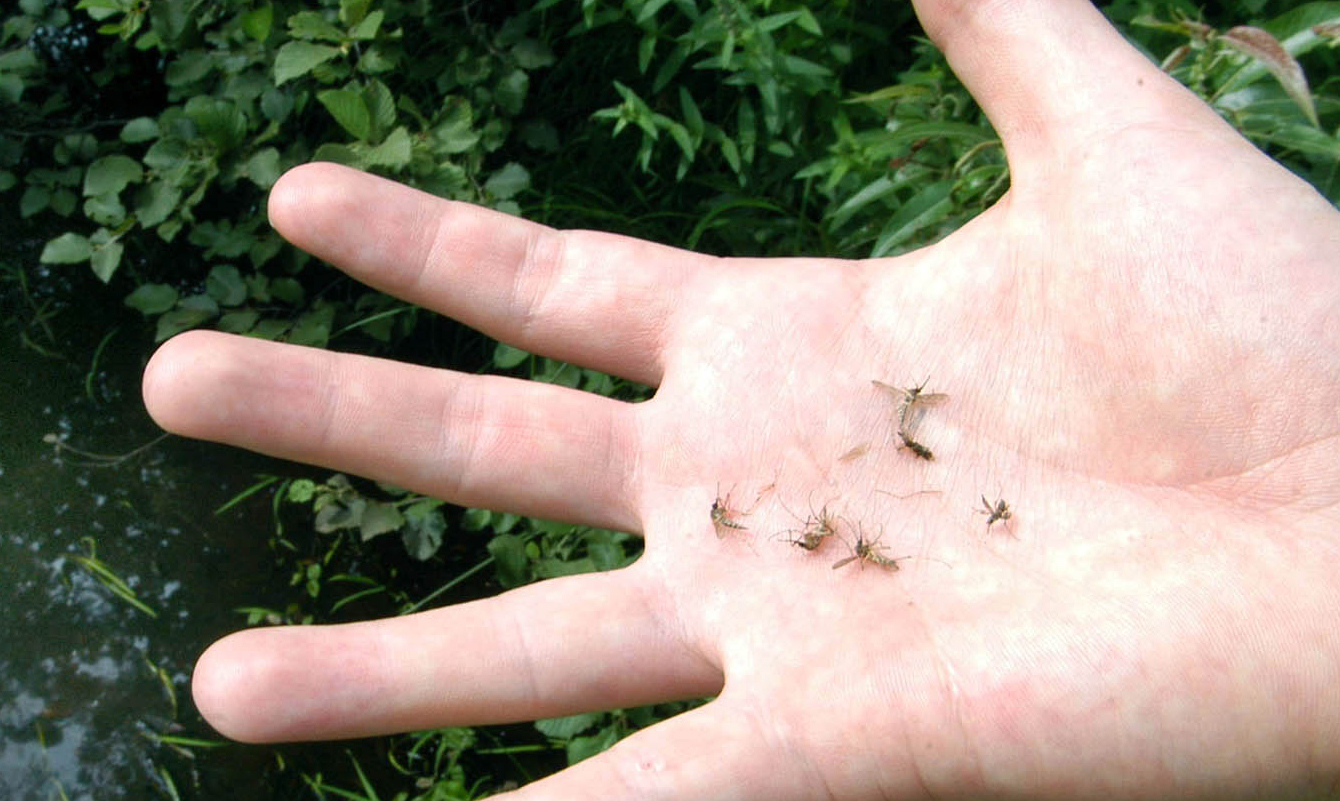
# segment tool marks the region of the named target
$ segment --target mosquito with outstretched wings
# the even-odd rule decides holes
[[[916,386],[908,388],[899,387],[877,380],[871,380],[874,385],[893,394],[897,400],[895,416],[898,421],[898,429],[900,433],[905,433],[910,437],[927,408],[942,404],[950,398],[947,394],[938,392],[929,393],[924,391],[929,379]]]

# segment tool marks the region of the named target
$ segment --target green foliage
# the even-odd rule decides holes
[[[441,510],[442,502],[384,484],[378,485],[383,495],[390,496],[390,500],[373,498],[356,489],[345,475],[335,474],[320,484],[308,479],[299,479],[288,484],[284,498],[291,503],[309,505],[314,515],[313,527],[318,533],[329,534],[344,531],[356,532],[361,541],[366,542],[381,535],[398,532],[407,552],[416,560],[423,561],[432,557],[440,548],[447,525]]]

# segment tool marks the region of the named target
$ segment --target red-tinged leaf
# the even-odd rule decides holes
[[[1340,39],[1340,23],[1326,23],[1312,26],[1311,31],[1319,37],[1334,39]]]
[[[1165,72],[1170,72],[1178,67],[1191,53],[1193,48],[1188,44],[1183,44],[1176,48],[1166,57],[1161,65],[1161,69]]]
[[[1288,94],[1300,107],[1313,125],[1318,125],[1318,119],[1304,72],[1297,61],[1272,34],[1262,29],[1251,26],[1235,26],[1222,35],[1221,39],[1231,47],[1257,60],[1278,80]]]

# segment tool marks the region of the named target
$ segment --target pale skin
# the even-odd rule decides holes
[[[222,639],[202,655],[192,682],[199,709],[224,735],[249,742],[314,739],[537,718],[710,694],[715,701],[631,736],[606,753],[508,795],[517,799],[776,799],[1282,797],[1337,793],[1340,756],[1340,215],[1316,192],[1258,152],[1121,39],[1086,2],[923,2],[920,19],[1003,135],[1013,186],[997,205],[937,245],[897,258],[867,262],[720,260],[606,234],[556,231],[325,164],[296,168],[274,187],[269,216],[281,234],[360,279],[518,346],[655,385],[655,398],[639,406],[511,379],[468,375],[207,333],[184,334],[162,347],[145,372],[145,403],[165,429],[394,482],[456,502],[632,531],[646,538],[645,556],[624,571],[544,582],[488,599],[394,619],[339,626],[247,630]],[[904,560],[899,571],[830,565],[845,553],[835,537],[811,554],[776,538],[808,504],[824,504]],[[897,447],[890,398],[870,381],[910,387],[926,378],[950,400],[927,411],[917,432],[936,457],[928,463]],[[775,479],[743,530],[716,536],[709,513],[718,485],[742,508]],[[982,528],[981,495],[1009,501],[1012,535]]]

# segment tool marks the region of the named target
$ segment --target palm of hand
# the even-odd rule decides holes
[[[190,336],[167,348],[146,380],[146,396],[167,427],[377,475],[475,505],[495,505],[643,531],[648,551],[626,572],[546,583],[499,599],[358,630],[251,632],[216,645],[197,671],[197,699],[223,731],[249,739],[327,735],[543,716],[720,691],[717,701],[630,738],[608,753],[530,790],[573,794],[594,785],[633,797],[894,797],[915,794],[1241,792],[1270,768],[1303,782],[1324,738],[1305,707],[1335,681],[1334,535],[1319,512],[1337,504],[1336,448],[1335,279],[1324,270],[1340,231],[1330,206],[1251,149],[1142,63],[1139,70],[1180,114],[1176,131],[1133,115],[1044,143],[1005,129],[1015,186],[1000,204],[937,246],[883,263],[719,262],[591,234],[554,237],[319,167],[286,179],[271,214],[291,238],[375,282],[527,346],[659,384],[656,399],[632,409],[538,391],[412,374],[414,391],[379,414],[460,428],[435,440],[442,452],[379,448],[371,433],[330,435],[332,419],[364,421],[356,399],[331,402],[318,422],[232,406],[206,419],[174,364],[246,361],[240,346]],[[847,549],[834,539],[808,554],[778,536],[826,505],[849,541],[858,530],[904,560],[898,573],[859,564],[829,569]],[[937,454],[929,463],[897,447],[894,399],[870,380],[911,386],[926,378],[951,400],[925,413],[918,434]],[[503,270],[514,296],[480,312],[447,297],[479,252],[504,263],[512,251],[525,257]],[[258,715],[256,705],[315,670],[328,685],[371,672],[382,680],[328,693],[321,704]],[[646,269],[591,305],[606,314],[630,298],[612,338],[583,328],[581,296],[630,262]],[[343,212],[375,192],[386,207],[368,228],[407,245],[375,245],[342,228]],[[536,478],[522,496],[492,465],[496,454],[525,448]],[[371,642],[412,637],[428,655],[420,665],[386,666]],[[292,355],[265,357],[271,375],[357,372]],[[714,527],[709,511],[715,490],[731,496],[747,530]],[[1017,510],[1007,534],[973,509],[1002,493]],[[470,666],[446,649],[465,635],[492,657]],[[364,364],[359,392],[372,395],[394,368]],[[442,215],[435,236],[410,232],[427,214]],[[319,198],[302,220],[285,198]],[[530,299],[520,322],[502,319],[523,298]],[[551,608],[556,619],[529,621],[532,608]],[[1269,208],[1242,205],[1242,197],[1270,197]],[[488,399],[519,398],[490,413]],[[457,471],[434,467],[444,452]]]
[[[1262,662],[1334,638],[1320,609],[1335,607],[1327,576],[1335,547],[1295,504],[1334,504],[1335,483],[1318,494],[1317,478],[1336,451],[1325,439],[1327,404],[1302,402],[1322,354],[1291,345],[1325,332],[1301,291],[1337,232],[1332,219],[1313,242],[1263,244],[1218,173],[1235,158],[1265,161],[1238,144],[1153,131],[1125,133],[1082,154],[1105,167],[1069,177],[1039,193],[1020,176],[1011,196],[959,234],[903,261],[869,264],[734,265],[691,288],[683,317],[701,322],[669,369],[642,439],[650,507],[646,563],[693,647],[726,674],[721,710],[704,728],[726,741],[767,743],[795,772],[779,772],[770,793],[810,780],[798,797],[1039,790],[1031,778],[1045,770],[1052,788],[1123,791],[1195,772],[1229,790],[1248,769],[1233,762],[1246,737],[1272,743],[1266,759],[1295,759],[1299,721],[1285,717],[1263,732],[1252,714],[1208,728],[1203,720],[1221,704],[1247,709],[1326,692],[1323,685],[1261,676]],[[841,533],[880,533],[892,556],[912,555],[899,574],[828,570],[848,549],[832,542],[819,558],[759,535],[792,527],[821,504],[840,514]],[[871,378],[913,385],[926,376],[952,399],[925,414],[919,434],[938,454],[929,464],[898,448],[893,398],[870,385]],[[737,507],[766,492],[746,522],[754,532],[711,537],[705,488],[737,489]],[[1259,179],[1285,219],[1304,207],[1331,214],[1292,178],[1266,169]],[[1015,508],[1013,538],[971,512],[1002,489]],[[1113,186],[1132,166],[1122,153],[1184,170],[1137,186]],[[1257,283],[1297,253],[1319,255],[1293,264],[1295,285]],[[1094,230],[1096,211],[1111,237],[1068,242],[1056,232]],[[1168,213],[1188,180],[1200,187],[1191,207]],[[1183,749],[1146,733],[1171,730],[1194,736]],[[1216,252],[1236,255],[1241,271],[1207,264]],[[841,457],[864,443],[871,450],[847,461]],[[895,498],[927,488],[941,494]]]

